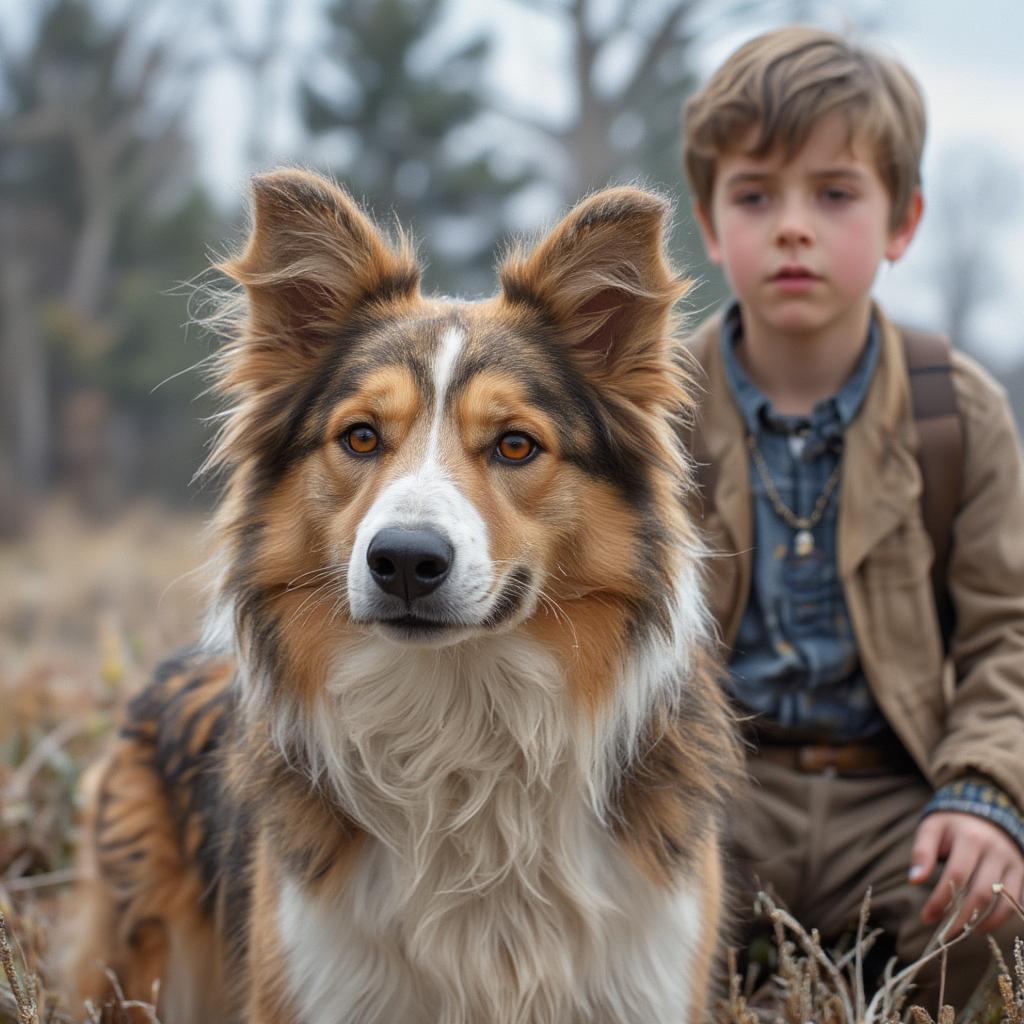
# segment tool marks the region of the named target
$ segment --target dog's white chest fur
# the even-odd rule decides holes
[[[523,893],[514,882],[498,883],[492,891],[462,895],[438,892],[409,914],[400,895],[405,873],[385,849],[370,850],[340,899],[329,904],[311,898],[292,881],[282,887],[279,910],[291,991],[305,1024],[621,1024],[679,1024],[688,1018],[690,999],[685,978],[700,934],[700,903],[696,892],[658,892],[637,874],[607,839],[595,836],[579,851],[593,880],[587,904],[572,904],[563,894]]]
[[[699,941],[701,912],[696,892],[658,890],[639,873],[601,821],[592,799],[605,788],[606,759],[600,741],[583,750],[564,700],[565,685],[549,655],[520,636],[461,653],[456,663],[443,650],[418,653],[365,644],[347,655],[332,680],[326,705],[306,724],[308,754],[319,758],[323,777],[347,811],[376,838],[361,849],[355,870],[335,896],[312,895],[290,880],[282,886],[278,913],[291,991],[305,1024],[585,1024],[677,1024],[687,1018],[689,961]]]

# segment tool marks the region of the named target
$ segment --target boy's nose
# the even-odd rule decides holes
[[[778,246],[791,246],[809,243],[812,239],[812,232],[808,219],[804,210],[794,203],[787,203],[782,207],[776,226],[776,239]]]

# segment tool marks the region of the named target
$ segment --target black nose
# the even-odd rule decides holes
[[[453,554],[452,547],[445,538],[433,530],[388,528],[380,531],[372,540],[367,551],[367,560],[371,575],[379,587],[387,593],[403,598],[407,601],[430,594],[440,586],[449,572]]]

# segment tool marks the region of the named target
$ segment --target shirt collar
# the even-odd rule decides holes
[[[787,419],[774,412],[769,400],[750,379],[737,354],[737,346],[742,337],[742,320],[738,302],[733,302],[728,308],[722,321],[721,342],[727,380],[749,432],[756,434],[769,422],[780,422]],[[837,420],[841,431],[845,429],[858,413],[865,399],[878,361],[880,349],[880,332],[876,318],[872,316],[869,326],[867,342],[855,368],[838,393],[818,403],[808,419],[808,426]]]

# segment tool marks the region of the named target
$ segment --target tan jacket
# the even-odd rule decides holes
[[[952,378],[964,429],[965,466],[949,566],[949,587],[958,617],[945,664],[930,579],[931,543],[922,522],[917,442],[902,341],[897,330],[879,313],[882,341],[879,362],[862,409],[846,432],[838,526],[838,566],[865,676],[880,708],[930,783],[936,788],[970,773],[984,773],[1024,808],[1024,472],[1017,434],[1004,390],[974,362],[955,351]],[[733,643],[746,605],[751,582],[752,504],[743,421],[727,383],[717,317],[705,324],[687,343],[706,373],[700,413],[707,455],[716,467],[715,495],[704,521],[711,551],[710,603],[727,647]]]

